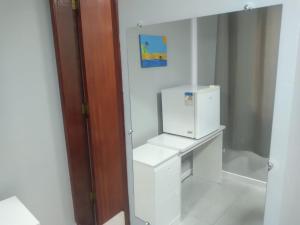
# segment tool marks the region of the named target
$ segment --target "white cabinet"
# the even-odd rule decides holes
[[[193,152],[192,172],[194,179],[202,180],[206,180],[212,182],[220,182],[222,174],[222,162],[223,140],[223,131],[225,128],[225,126],[220,126],[219,129],[200,139],[194,139],[175,135],[169,134],[162,134],[148,140],[148,143],[162,147],[168,148],[178,152],[178,154],[182,157],[191,152]],[[185,177],[183,173],[181,177]]]
[[[181,165],[181,161],[176,151],[166,148],[149,144],[146,144],[135,149],[133,154],[134,158],[134,184],[135,206],[135,215],[139,218],[146,222],[148,222],[152,225],[169,225],[178,223],[180,221],[181,205],[181,182],[180,177]]]
[[[220,128],[220,90],[219,86],[199,86],[197,90],[193,90],[192,86],[181,86],[163,90],[162,91],[162,101],[163,123],[163,132],[187,137],[199,139]]]

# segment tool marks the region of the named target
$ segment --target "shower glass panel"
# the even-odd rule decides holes
[[[223,170],[263,181],[267,181],[267,166],[269,155],[273,115],[273,109],[276,81],[277,61],[280,31],[281,11],[281,6],[274,7],[265,8],[244,12],[231,13],[224,15],[220,15],[218,19],[218,32],[215,83],[221,86],[221,123],[227,126],[224,135]]]

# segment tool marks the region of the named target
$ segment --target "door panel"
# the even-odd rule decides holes
[[[120,212],[124,211],[128,225],[128,198],[125,147],[123,108],[123,102],[121,80],[121,76],[117,19],[116,2],[112,0],[86,0],[80,2],[80,13],[82,41],[83,58],[85,69],[85,86],[89,107],[89,125],[91,149],[94,179],[94,186],[96,194],[96,211],[98,224],[103,224]]]
[[[80,61],[80,55],[78,41],[78,35],[76,21],[76,13],[72,9],[71,0],[50,0],[56,55],[59,80],[62,106],[64,121],[65,133],[68,155],[68,159],[71,182],[72,190],[75,219],[78,225],[94,225],[93,205],[90,198],[90,194],[92,189],[88,141],[86,122],[82,114],[83,90]]]

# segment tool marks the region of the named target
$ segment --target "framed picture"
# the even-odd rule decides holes
[[[141,68],[158,67],[163,67],[167,66],[167,38],[166,36],[146,35],[139,35],[140,52],[141,62]]]

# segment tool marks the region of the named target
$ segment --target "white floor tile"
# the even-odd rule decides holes
[[[250,190],[246,195],[236,201],[234,205],[230,208],[228,210],[219,220],[216,224],[217,225],[263,225],[264,214],[265,198],[265,192],[256,188],[254,190]]]
[[[222,184],[209,183],[204,181],[195,183],[191,177],[184,182],[182,190],[182,225],[236,225],[262,225],[264,210],[265,192],[264,188],[259,187],[227,179],[223,180]]]

